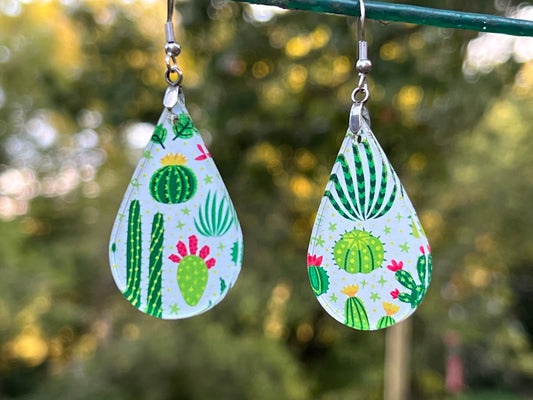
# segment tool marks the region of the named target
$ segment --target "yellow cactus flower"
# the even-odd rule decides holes
[[[187,162],[187,158],[184,155],[176,153],[177,154],[169,153],[167,155],[160,160],[162,165],[168,166],[173,165],[183,165]]]
[[[345,286],[341,291],[341,293],[345,294],[350,297],[355,297],[359,289],[359,286],[357,285],[347,285],[349,286]]]
[[[391,316],[395,314],[399,311],[400,307],[400,306],[387,302],[384,301],[382,304],[387,316]]]

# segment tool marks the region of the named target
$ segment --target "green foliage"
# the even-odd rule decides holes
[[[184,113],[180,113],[178,117],[173,123],[172,128],[175,136],[174,136],[173,140],[176,140],[178,138],[183,139],[187,139],[192,138],[197,131],[195,126],[193,122],[189,116]]]
[[[224,195],[218,204],[216,191],[211,198],[211,191],[209,191],[206,200],[204,207],[199,209],[198,218],[194,220],[195,226],[202,235],[209,237],[220,237],[227,233],[236,220],[235,210]]]
[[[164,128],[162,124],[160,124],[156,126],[156,127],[153,134],[152,133],[151,140],[152,142],[160,144],[163,149],[165,149],[164,142],[167,136],[167,132],[166,128]]]
[[[329,189],[325,192],[325,196],[329,199],[333,206],[344,218],[361,221],[374,218],[379,218],[388,212],[392,206],[396,197],[397,185],[393,179],[393,190],[386,199],[388,183],[388,169],[393,169],[382,160],[381,177],[378,183],[373,153],[367,140],[361,141],[363,142],[352,145],[354,161],[354,170],[350,169],[348,163],[344,154],[339,154],[336,161],[340,163],[342,170],[342,178],[344,182],[344,186],[342,185],[337,172],[330,175],[330,181],[334,184],[335,192],[342,204],[339,204]],[[364,149],[366,167],[369,173],[364,173],[365,168],[361,158],[360,146]],[[367,199],[367,187],[369,192],[368,202]],[[352,172],[355,171],[355,182]]]

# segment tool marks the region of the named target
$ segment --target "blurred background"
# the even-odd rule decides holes
[[[306,253],[314,217],[347,125],[351,92],[356,84],[356,19],[308,12],[283,12],[279,9],[217,0],[178,0],[176,35],[184,50],[177,60],[183,71],[187,105],[221,172],[237,210],[245,236],[244,265],[236,285],[221,304],[204,315],[181,321],[161,321],[136,311],[115,287],[108,265],[108,238],[121,198],[163,107],[166,1],[114,0],[60,1],[0,0],[0,399],[290,399],[383,399],[385,363],[387,332],[358,332],[336,322],[321,309],[307,280]],[[370,78],[372,97],[368,104],[374,131],[408,191],[432,245],[434,268],[433,283],[417,313],[409,321],[406,364],[391,366],[406,371],[410,399],[533,399],[533,44],[532,39],[395,23],[367,22],[368,54],[374,65]],[[533,19],[533,5],[513,0],[409,0],[409,4]]]

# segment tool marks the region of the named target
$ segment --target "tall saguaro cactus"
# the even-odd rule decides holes
[[[162,255],[164,239],[164,221],[162,213],[156,213],[153,219],[151,236],[149,264],[149,278],[147,298],[147,306],[146,313],[156,317],[161,317],[162,313],[162,296],[161,292],[162,282]]]
[[[141,300],[140,281],[141,283],[141,255],[142,251],[141,240],[141,221],[139,200],[133,200],[130,205],[128,221],[127,242],[127,258],[126,262],[127,286],[124,295],[134,306],[139,307]]]

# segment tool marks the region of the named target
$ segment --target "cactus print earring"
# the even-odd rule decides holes
[[[169,85],[163,100],[164,109],[151,138],[135,171],[122,202],[111,234],[110,255],[111,270],[116,284],[129,302],[145,313],[163,319],[179,319],[197,315],[210,309],[223,299],[238,277],[242,263],[243,245],[241,228],[233,205],[215,164],[185,106],[183,92],[181,87],[182,73],[176,64],[176,58],[181,52],[180,46],[174,41],[172,18],[174,1],[168,0],[168,19],[165,27],[167,42],[165,47],[166,55],[166,80]]]
[[[337,157],[317,214],[311,237],[307,260],[309,278],[313,291],[320,303],[330,315],[341,323],[358,330],[375,330],[388,327],[412,314],[424,298],[430,282],[432,270],[432,258],[426,236],[414,209],[398,177],[370,128],[370,120],[364,104],[370,96],[366,76],[371,71],[371,62],[367,58],[367,44],[364,38],[365,3],[361,0],[359,55],[357,66],[359,74],[359,84],[352,94],[353,106],[350,114],[349,127]]]

